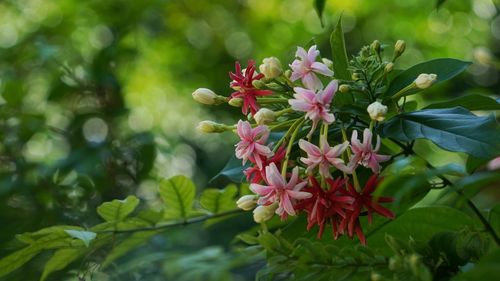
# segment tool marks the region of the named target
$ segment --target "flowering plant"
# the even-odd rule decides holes
[[[487,161],[500,154],[499,126],[492,116],[478,117],[467,110],[487,110],[491,104],[498,110],[498,103],[488,97],[489,105],[482,106],[466,102],[473,97],[463,97],[419,109],[415,101],[409,101],[406,97],[422,92],[437,83],[451,79],[467,68],[469,62],[452,59],[439,59],[419,64],[403,71],[395,71],[398,58],[404,53],[406,45],[402,40],[396,41],[391,56],[385,57],[385,51],[390,48],[376,40],[371,45],[363,47],[356,56],[347,57],[340,21],[331,37],[332,59],[322,57],[317,44],[297,48],[294,59],[282,64],[276,57],[265,58],[258,68],[253,60],[247,61],[247,69],[241,70],[240,61],[229,75],[232,80],[229,85],[235,92],[228,97],[213,95],[233,106],[242,107],[242,118],[234,125],[219,124],[212,121],[201,121],[199,129],[206,133],[234,131],[240,139],[236,146],[235,157],[220,174],[238,182],[244,175],[252,194],[241,197],[236,204],[243,210],[253,210],[254,221],[264,225],[257,239],[245,238],[248,243],[261,245],[269,255],[281,256],[264,241],[269,233],[266,223],[290,227],[303,219],[307,221],[303,227],[321,239],[329,228],[335,245],[346,245],[340,237],[357,238],[362,245],[369,244],[373,230],[397,218],[393,225],[397,225],[430,190],[448,188],[463,196],[462,186],[449,179],[447,175],[457,176],[454,165],[435,167],[425,155],[416,153],[416,140],[427,139],[446,151],[463,152],[469,155],[469,163]],[[475,213],[498,244],[498,237],[469,198],[465,197]],[[283,256],[283,261],[270,263],[275,265],[269,270],[274,273],[291,271],[278,266],[292,262]],[[413,261],[413,274],[424,280],[429,272],[423,269],[416,269],[421,262]],[[390,247],[399,247],[391,235],[385,238]],[[486,172],[485,176],[492,180],[499,178],[497,173]],[[457,172],[461,176],[472,175],[473,170]],[[305,232],[295,237],[310,237]],[[272,220],[276,214],[282,222]],[[420,253],[412,259],[418,259],[424,255]],[[274,239],[286,243],[277,235]],[[202,102],[200,98],[194,95],[195,100]],[[414,224],[424,223],[415,219]]]

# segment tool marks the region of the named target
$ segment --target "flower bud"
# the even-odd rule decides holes
[[[264,82],[260,80],[254,80],[252,83],[253,87],[255,87],[257,89],[261,89],[265,87],[266,86]]]
[[[348,93],[350,90],[350,86],[346,84],[343,84],[339,86],[339,91],[342,93]]]
[[[384,72],[387,73],[393,72],[392,71],[394,67],[394,64],[391,62],[389,63],[385,66]]]
[[[375,121],[383,121],[385,118],[386,112],[387,114],[388,107],[384,105],[377,101],[368,106],[367,108],[367,112],[369,113],[371,119]]]
[[[246,211],[252,210],[256,205],[257,203],[256,196],[254,195],[245,195],[238,199],[236,203],[239,208]]]
[[[381,47],[381,45],[379,41],[378,40],[374,40],[372,44],[371,45],[372,50],[376,53],[380,53]]]
[[[218,133],[223,132],[227,130],[227,126],[226,125],[217,123],[212,121],[206,120],[205,121],[201,121],[198,125],[197,128],[200,132],[207,133]]]
[[[265,58],[264,57],[263,62],[264,63],[259,66],[260,73],[264,74],[265,78],[271,79],[279,77],[283,72],[282,66],[280,61],[275,57],[268,57],[270,58]]]
[[[355,72],[356,73],[352,73],[352,77],[351,75],[352,80],[356,81],[360,80],[361,76],[360,78],[360,74]]]
[[[292,72],[292,71],[288,69],[288,70],[285,71],[284,74],[286,77],[290,79]]]
[[[226,97],[216,95],[212,90],[205,88],[197,88],[192,94],[193,99],[198,102],[203,104],[210,105],[220,104],[226,101]]]
[[[323,64],[324,64],[330,69],[332,69],[333,65],[333,61],[330,61],[332,60],[326,58],[322,58],[322,60]]]
[[[275,212],[278,207],[278,205],[275,201],[273,204],[265,206],[259,206],[253,210],[253,217],[255,222],[260,223],[269,220],[273,217]]]
[[[436,80],[437,79],[437,75],[435,74],[430,74],[422,73],[416,78],[414,82],[417,88],[421,89],[425,89],[430,87]]]
[[[253,117],[257,124],[260,125],[268,124],[272,122],[276,119],[276,113],[273,111],[269,109],[265,108],[261,108]]]
[[[243,99],[239,98],[231,98],[228,103],[230,105],[234,107],[241,107],[243,103]]]
[[[406,44],[404,40],[398,40],[395,45],[395,58],[396,58],[402,55],[404,52],[406,48]]]

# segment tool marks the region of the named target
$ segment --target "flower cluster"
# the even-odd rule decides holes
[[[327,225],[331,227],[333,236],[346,235],[351,238],[357,236],[362,243],[366,243],[361,217],[366,216],[370,224],[374,214],[392,219],[396,215],[381,204],[392,202],[392,198],[374,194],[384,177],[380,176],[384,164],[390,162],[392,156],[379,152],[384,148],[376,129],[390,111],[375,94],[365,89],[384,87],[387,82],[387,73],[392,71],[395,60],[404,52],[404,41],[398,41],[391,62],[381,61],[381,48],[364,48],[351,63],[353,80],[349,81],[335,79],[334,66],[328,59],[321,59],[317,46],[312,46],[307,50],[301,47],[297,47],[296,58],[289,65],[290,69],[284,70],[280,61],[275,57],[265,58],[258,68],[261,73],[257,72],[255,62],[251,60],[242,71],[240,63],[236,61],[236,71],[230,73],[230,87],[235,91],[226,98],[202,88],[192,96],[202,103],[220,104],[223,99],[232,106],[240,107],[245,118],[232,126],[211,122],[213,129],[203,128],[205,132],[235,131],[239,139],[235,149],[235,157],[241,160],[245,175],[253,195],[245,195],[238,200],[237,205],[244,210],[254,210],[255,222],[265,222],[276,214],[283,220],[302,212],[307,214],[307,230],[319,226],[318,237],[321,238]],[[422,74],[402,92],[429,87],[436,79],[435,74]],[[341,110],[338,95],[343,95],[358,107],[366,108],[365,112]],[[372,69],[362,69],[363,65],[372,65],[374,75],[381,77],[374,82],[359,77]],[[360,97],[357,92],[367,94]],[[401,92],[395,95],[405,95]]]

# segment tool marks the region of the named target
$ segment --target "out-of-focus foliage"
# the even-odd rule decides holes
[[[435,57],[451,57],[475,61],[462,80],[442,85],[415,99],[426,104],[444,92],[457,97],[463,94],[499,94],[500,17],[497,4],[492,0],[446,1],[436,10],[434,1],[425,0],[389,1],[327,1],[323,13],[323,29],[311,1],[295,0],[209,0],[88,1],[9,0],[0,2],[0,187],[1,256],[19,246],[10,240],[16,234],[56,224],[93,225],[98,221],[97,207],[104,201],[136,195],[150,207],[161,207],[157,178],[181,174],[192,177],[203,187],[221,168],[229,157],[231,139],[215,135],[201,139],[194,129],[201,116],[217,115],[219,120],[233,122],[233,117],[193,105],[190,92],[202,84],[222,95],[229,94],[227,72],[233,68],[234,60],[259,59],[275,53],[281,59],[291,57],[296,45],[303,45],[314,37],[323,49],[327,49],[329,31],[342,12],[348,51],[352,55],[362,44],[377,39],[386,43],[405,38],[408,48],[400,63],[406,66]],[[151,241],[150,260],[160,264],[167,254],[155,253],[155,249],[177,250],[174,244],[186,250],[208,247],[210,243],[221,242],[227,245],[230,234],[190,228],[185,231],[174,232],[167,242],[163,237]],[[37,261],[10,280],[32,280],[41,271]],[[121,273],[113,277],[123,279],[135,275],[148,276],[152,268],[132,274],[124,266]],[[435,164],[452,155],[437,153],[432,156]],[[180,262],[165,266],[165,271],[182,266]],[[457,162],[464,163],[465,157],[452,156]],[[423,151],[430,147],[424,143],[416,146]],[[206,255],[216,252],[218,248],[208,248]]]

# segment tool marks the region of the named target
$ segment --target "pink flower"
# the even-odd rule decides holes
[[[308,157],[306,158],[302,157],[300,160],[308,166],[306,172],[308,173],[312,171],[316,166],[319,166],[319,173],[323,176],[327,178],[332,178],[331,174],[329,170],[330,166],[333,166],[340,170],[344,172],[350,173],[352,171],[345,165],[343,160],[339,158],[348,146],[349,144],[347,141],[341,144],[331,147],[325,137],[320,137],[320,147],[314,145],[307,141],[303,140],[304,139],[299,140],[299,147],[307,153]]]
[[[315,73],[322,74],[329,77],[333,76],[333,71],[328,68],[325,64],[316,61],[316,59],[320,53],[317,49],[317,45],[312,45],[307,53],[302,47],[298,47],[296,54],[296,57],[299,59],[294,60],[290,66],[292,69],[291,80],[294,81],[301,79],[304,86],[309,89],[316,90],[323,88],[323,86],[321,82]]]
[[[322,120],[326,123],[330,124],[335,121],[335,116],[329,112],[330,104],[338,87],[338,81],[333,79],[324,90],[319,90],[317,94],[314,91],[298,87],[293,88],[295,92],[294,97],[296,99],[290,99],[289,103],[294,110],[299,111],[306,112],[305,118],[312,120],[313,124],[311,130],[311,134],[315,129],[319,121]]]
[[[300,200],[310,198],[313,194],[299,191],[308,183],[305,181],[299,182],[298,171],[298,167],[295,167],[292,171],[291,177],[288,183],[286,182],[286,178],[283,178],[275,164],[273,163],[266,167],[266,176],[265,180],[268,185],[252,184],[250,185],[250,189],[257,194],[261,196],[257,202],[259,205],[269,205],[275,202],[279,202],[279,206],[275,212],[283,219],[286,219],[288,215],[295,215],[296,213],[294,207],[295,200]]]
[[[231,94],[231,98],[240,98],[243,100],[242,113],[247,115],[249,109],[253,116],[258,111],[259,107],[256,98],[259,96],[266,96],[272,94],[272,91],[266,90],[262,90],[256,89],[253,85],[253,81],[262,79],[265,76],[262,74],[256,74],[255,69],[255,61],[249,60],[247,68],[243,71],[241,70],[241,66],[239,62],[235,62],[235,73],[229,73],[230,78],[234,80],[230,84],[231,87],[237,91]]]
[[[353,153],[349,163],[350,168],[354,169],[360,164],[366,167],[371,169],[373,172],[378,174],[380,171],[380,167],[379,163],[389,160],[391,156],[377,154],[380,147],[380,138],[381,137],[377,136],[377,142],[375,148],[372,147],[372,133],[369,129],[365,128],[363,135],[363,144],[358,139],[358,134],[356,130],[353,131],[351,141],[351,146]]]
[[[265,179],[266,178],[265,169],[266,168],[260,168],[256,166],[252,166],[244,170],[244,173],[248,182],[253,183],[259,183]],[[278,169],[282,168],[281,167],[281,163],[284,158],[286,154],[286,150],[284,144],[277,149],[277,150],[275,154],[270,158],[264,158],[263,161],[263,165],[261,166],[267,166],[271,163],[275,163],[276,164]]]
[[[267,126],[257,126],[253,130],[249,122],[245,121],[239,120],[237,126],[237,133],[241,140],[236,146],[235,154],[238,159],[243,159],[243,165],[249,160],[254,163],[260,168],[262,168],[262,157],[270,157],[274,154],[269,147],[265,145],[266,142],[269,136],[269,131]]]

